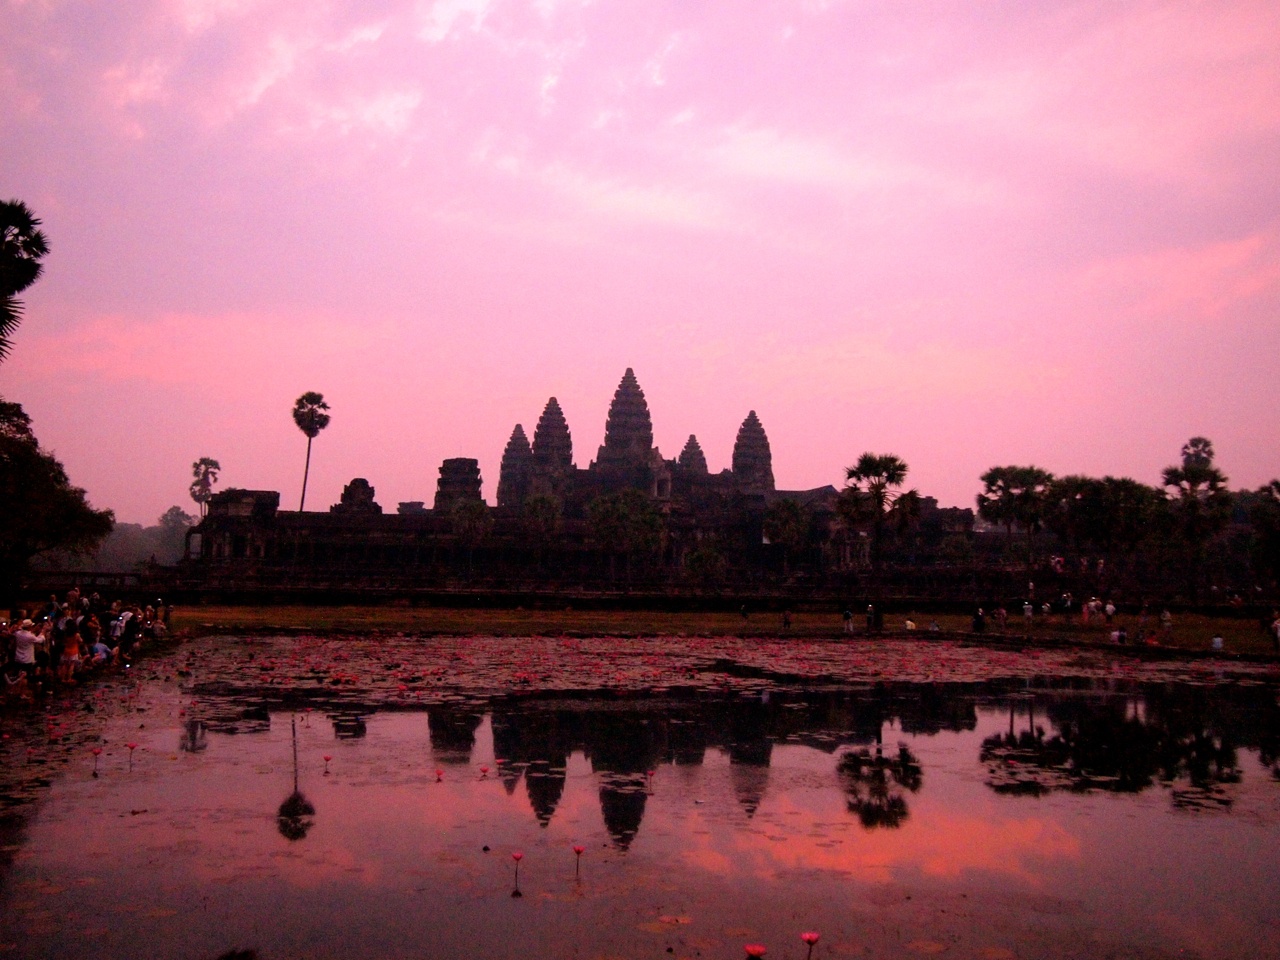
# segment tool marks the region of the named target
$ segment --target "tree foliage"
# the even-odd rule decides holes
[[[684,561],[688,576],[701,586],[705,588],[713,587],[722,581],[727,569],[727,560],[713,542],[704,541],[686,555]]]
[[[854,465],[846,468],[846,487],[841,491],[838,507],[841,516],[850,528],[866,528],[870,535],[870,558],[873,569],[879,565],[887,537],[892,533],[900,533],[919,516],[920,498],[916,489],[902,490],[909,468],[905,461],[894,455],[879,455],[868,452],[862,454]]]
[[[197,503],[201,516],[205,516],[208,501],[211,499],[213,486],[217,483],[221,466],[217,460],[207,457],[203,457],[192,464],[193,480],[189,489],[191,499]]]
[[[763,533],[769,541],[783,548],[784,574],[789,573],[790,558],[805,545],[808,537],[811,516],[802,503],[792,498],[784,498],[772,502],[766,511],[763,521]]]
[[[1045,492],[1044,525],[1057,537],[1065,549],[1079,553],[1090,551],[1109,557],[1131,555],[1150,532],[1163,504],[1163,496],[1160,491],[1128,478],[1104,477],[1100,479],[1077,475],[1052,479]]]
[[[1259,573],[1273,582],[1280,581],[1280,480],[1273,480],[1253,494],[1249,517],[1253,530],[1252,557],[1255,569]]]
[[[50,454],[41,449],[30,429],[30,421],[18,404],[5,403],[0,415],[0,579],[0,596],[11,597],[32,558],[53,550],[85,551],[93,548],[111,531],[114,521],[112,511],[96,511],[87,503],[85,491],[72,485],[61,463]]]
[[[637,490],[629,488],[616,493],[597,497],[588,504],[588,520],[591,536],[601,550],[610,555],[611,570],[614,558],[620,554],[626,557],[629,572],[632,557],[644,557],[653,553],[661,542],[662,518],[647,496]]]
[[[1175,529],[1185,552],[1189,592],[1194,599],[1198,594],[1200,577],[1206,548],[1211,538],[1222,530],[1230,520],[1231,496],[1226,486],[1227,478],[1214,464],[1214,451],[1210,441],[1202,437],[1193,437],[1182,448],[1181,465],[1167,467],[1163,473],[1163,484],[1168,490]]]
[[[1050,485],[1054,479],[1052,474],[1035,466],[1006,466],[991,468],[979,478],[985,487],[977,497],[978,514],[986,521],[1005,526],[1011,538],[1015,525],[1027,533],[1027,568],[1031,568],[1034,558],[1034,539],[1044,523]]]
[[[540,493],[531,495],[524,501],[521,519],[526,533],[534,543],[543,544],[557,535],[562,528],[563,516],[563,505],[558,498],[551,494]]]
[[[298,427],[309,439],[313,439],[330,423],[329,407],[320,393],[309,391],[300,396],[295,402],[292,412],[293,420]]]
[[[36,282],[42,271],[41,259],[48,253],[47,239],[39,227],[41,222],[22,201],[15,200],[0,202],[0,360],[5,359],[10,351],[12,335],[21,321],[23,306],[16,296]]]
[[[294,422],[307,438],[306,458],[299,512],[304,509],[312,441],[330,423],[329,407],[321,393],[310,391],[300,396],[295,402],[292,412]]]

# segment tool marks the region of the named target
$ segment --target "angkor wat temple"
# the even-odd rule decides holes
[[[586,468],[576,467],[570,428],[555,397],[549,398],[530,439],[521,424],[515,425],[502,456],[495,507],[484,503],[478,460],[452,457],[441,464],[432,508],[421,501],[399,503],[396,514],[385,513],[367,479],[354,478],[328,512],[281,511],[279,492],[229,489],[211,497],[205,519],[190,533],[185,573],[193,585],[242,589],[279,585],[360,589],[365,583],[386,589],[478,584],[501,589],[541,584],[646,583],[668,587],[728,581],[749,582],[807,570],[815,574],[856,563],[865,551],[857,536],[844,532],[836,511],[838,492],[832,485],[797,491],[776,490],[768,437],[755,411],[749,412],[738,430],[730,468],[712,474],[696,437],[691,435],[677,458],[667,460],[656,447],[646,398],[631,368],[626,370],[608,411],[604,442]],[[766,518],[773,504],[791,500],[792,531],[785,544],[770,543]]]

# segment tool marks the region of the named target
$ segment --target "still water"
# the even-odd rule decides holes
[[[55,775],[8,848],[11,861],[0,875],[0,956],[215,958],[232,949],[253,949],[260,958],[395,957],[742,957],[744,943],[763,943],[770,957],[805,958],[804,930],[821,933],[813,957],[1280,957],[1280,710],[1269,684],[1059,682],[834,684],[716,693],[611,696],[527,691],[521,697],[447,697],[426,706],[312,701],[286,705],[236,690],[194,698],[177,683],[159,678],[100,722],[98,758],[84,750]]]

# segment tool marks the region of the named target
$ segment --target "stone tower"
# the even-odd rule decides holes
[[[507,444],[501,461],[499,481],[497,491],[497,506],[502,507],[520,507],[532,491],[534,456],[531,447],[521,424],[517,424]]]
[[[552,396],[548,401],[535,429],[532,450],[534,464],[540,474],[559,475],[573,468],[572,443],[570,432],[565,418],[556,398]]]
[[[374,501],[375,491],[366,478],[355,478],[344,487],[339,503],[330,507],[330,512],[339,514],[358,515],[378,515],[382,513],[382,507]]]
[[[691,434],[678,459],[679,465],[687,471],[691,473],[704,475],[708,473],[708,468],[705,456],[695,435]]]
[[[435,511],[449,511],[458,501],[469,500],[483,502],[481,494],[481,478],[478,461],[470,458],[453,458],[442,461],[434,504]]]
[[[598,451],[596,466],[602,470],[623,469],[650,464],[653,454],[653,433],[647,402],[631,368],[627,368],[614,396],[607,418],[605,441]]]
[[[732,469],[735,479],[742,489],[755,492],[773,491],[775,486],[771,463],[771,451],[765,431],[755,412],[751,410],[738,431],[732,457]]]

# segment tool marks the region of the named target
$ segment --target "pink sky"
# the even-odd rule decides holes
[[[387,511],[403,500],[432,500],[442,458],[478,457],[492,503],[502,448],[517,421],[530,433],[548,396],[560,398],[583,467],[601,442],[608,403],[625,367],[633,366],[650,403],[658,447],[670,458],[696,432],[714,471],[727,466],[738,424],[754,408],[769,434],[780,488],[838,484],[861,451],[894,452],[911,464],[910,483],[947,504],[970,505],[986,467],[1009,463],[1155,482],[1190,435],[1209,435],[1233,487],[1255,487],[1280,474],[1280,10],[1274,2],[1093,3],[641,2],[630,0],[305,0],[139,0],[123,3],[0,0],[0,196],[26,200],[43,220],[52,248],[0,381],[94,503],[140,523],[187,499],[191,461],[209,455],[223,463],[222,486],[278,489],[296,507],[305,442],[288,414],[297,395],[316,389],[332,404],[333,424],[316,440],[307,505],[324,510],[353,476],[368,477]]]

